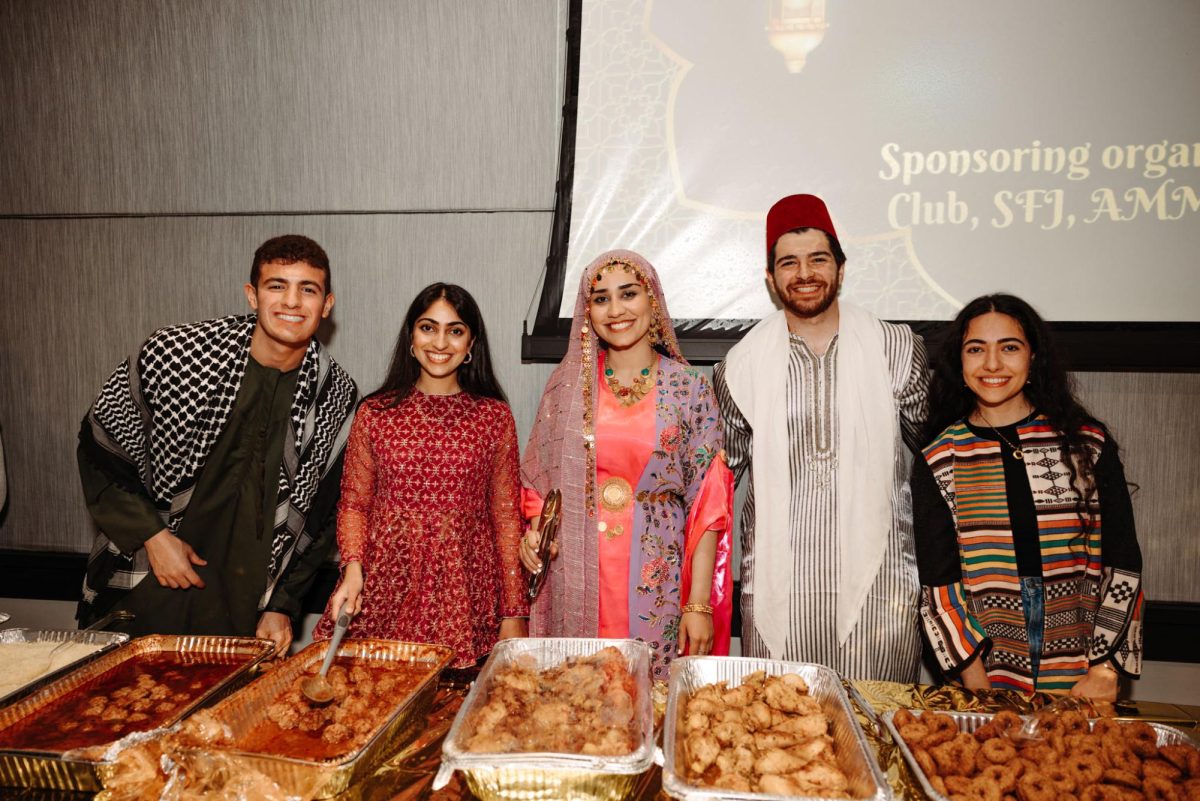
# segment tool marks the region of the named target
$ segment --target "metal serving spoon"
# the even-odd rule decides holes
[[[341,611],[338,616],[334,629],[321,669],[317,675],[306,678],[301,684],[301,693],[312,703],[321,707],[329,703],[334,699],[333,689],[326,677],[336,655],[339,645],[347,630],[351,617],[349,613]]]

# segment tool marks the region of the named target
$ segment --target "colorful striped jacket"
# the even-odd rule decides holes
[[[1080,494],[1070,481],[1059,434],[1039,415],[1017,425],[1037,521],[1045,598],[1044,641],[1035,688],[1032,672],[1000,445],[996,440],[981,438],[963,420],[947,428],[922,453],[953,522],[947,521],[945,539],[934,544],[945,552],[957,539],[958,569],[945,571],[944,580],[927,581],[927,568],[922,564],[921,620],[924,632],[942,669],[950,676],[957,675],[979,652],[993,686],[1020,690],[1068,690],[1093,665],[1109,659],[1120,672],[1135,676],[1141,672],[1141,565],[1124,478],[1115,446],[1106,447],[1106,433],[1098,426],[1086,426],[1081,432],[1096,456],[1097,489],[1085,509],[1091,525],[1086,531],[1076,507]],[[1100,515],[1106,500],[1121,503],[1128,519],[1127,531],[1103,534]],[[918,558],[929,549],[936,532],[917,530]],[[1112,479],[1102,482],[1101,471]],[[918,490],[914,478],[914,505]]]

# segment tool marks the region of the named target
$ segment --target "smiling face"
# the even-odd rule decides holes
[[[996,312],[989,312],[971,320],[964,334],[961,353],[963,381],[976,397],[977,408],[984,423],[999,426],[1011,424],[1024,418],[1030,412],[1030,405],[1024,394],[1024,388],[1028,380],[1033,354],[1021,325],[1011,316]]]
[[[589,317],[595,333],[613,349],[624,350],[637,346],[648,340],[648,334],[654,318],[649,293],[633,270],[623,266],[617,266],[601,273],[593,283],[589,300]]]
[[[422,370],[422,379],[443,382],[454,379],[455,375],[470,351],[474,341],[474,335],[451,304],[443,299],[437,299],[417,318],[411,333],[412,351]],[[418,385],[424,383],[419,379]]]
[[[828,237],[824,232],[816,229],[809,229],[798,233],[792,232],[782,234],[775,244],[773,269],[768,270],[768,277],[787,312],[796,317],[806,319],[820,316],[836,302],[844,271],[836,263]]]
[[[246,284],[244,290],[249,305],[258,315],[252,346],[252,354],[261,364],[282,369],[291,369],[306,349],[322,320],[328,317],[334,305],[334,296],[325,289],[325,272],[304,262],[271,262],[261,265],[257,286]]]

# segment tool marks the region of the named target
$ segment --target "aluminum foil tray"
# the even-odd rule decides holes
[[[481,801],[519,801],[573,799],[600,799],[618,801],[628,797],[635,789],[638,776],[651,767],[655,755],[651,700],[649,647],[639,641],[586,638],[523,638],[500,641],[495,648],[463,703],[443,744],[442,763],[433,789],[443,787],[455,770],[461,771],[469,788]],[[474,710],[486,702],[496,671],[522,657],[531,656],[539,669],[553,668],[569,658],[594,654],[608,646],[614,646],[624,655],[637,687],[636,716],[641,733],[639,744],[633,753],[622,756],[597,756],[550,752],[498,753],[467,752],[463,747],[466,735],[466,722]]]
[[[232,744],[214,747],[232,759],[271,778],[285,791],[313,787],[322,775],[328,776],[316,791],[316,798],[327,798],[337,794],[370,774],[380,764],[388,758],[424,724],[424,716],[436,691],[440,674],[453,659],[454,651],[446,646],[376,639],[345,639],[337,651],[337,658],[351,658],[372,662],[406,662],[426,666],[427,674],[357,750],[331,760],[307,760],[238,750],[238,740],[246,737],[266,716],[266,708],[312,665],[324,659],[330,641],[314,642],[268,673],[212,708],[211,713],[220,721],[228,725],[233,735]]]
[[[57,630],[38,630],[23,628],[0,630],[0,645],[12,643],[49,643],[60,644],[68,641],[78,643],[101,646],[96,651],[81,657],[35,679],[21,687],[0,697],[0,707],[29,695],[59,678],[113,650],[130,639],[129,634],[103,631]]]
[[[892,798],[892,793],[850,705],[840,678],[832,669],[821,665],[765,659],[708,656],[679,658],[671,664],[663,748],[663,789],[669,796],[686,801],[715,801],[719,799],[744,799],[748,801],[796,801],[797,797],[732,791],[699,786],[688,782],[681,771],[683,742],[676,734],[682,722],[686,698],[703,686],[722,681],[732,688],[738,686],[746,675],[762,670],[769,675],[798,674],[808,684],[810,694],[816,698],[831,722],[831,733],[839,765],[848,778],[850,797],[883,801]]]
[[[206,690],[190,703],[177,709],[158,724],[162,727],[172,726],[197,709],[214,701],[244,683],[255,666],[272,653],[274,646],[270,641],[250,638],[171,635],[151,635],[135,639],[107,653],[0,710],[0,730],[40,713],[45,707],[130,659],[149,654],[170,652],[241,657],[242,663],[226,678]],[[70,754],[14,749],[0,749],[0,786],[56,789],[78,791],[100,791],[104,763]]]
[[[898,745],[912,773],[918,780],[927,797],[936,801],[950,801],[947,796],[937,793],[916,761],[914,754],[900,735],[894,721],[896,710],[884,712],[881,716],[893,739]],[[993,713],[938,712],[952,718],[962,732],[972,733],[993,719]],[[1185,744],[1200,748],[1199,744],[1182,731],[1160,723],[1146,722],[1158,734],[1158,746],[1178,744]],[[911,710],[915,716],[919,717],[924,713],[920,710]],[[1096,721],[1090,719],[1089,727]]]

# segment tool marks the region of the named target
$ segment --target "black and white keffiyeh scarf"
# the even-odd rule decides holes
[[[88,456],[125,489],[149,493],[168,529],[175,532],[184,516],[196,482],[212,448],[227,423],[245,373],[256,316],[247,314],[169,327],[156,331],[135,355],[124,361],[109,377],[85,419],[81,439]],[[305,523],[320,484],[344,447],[357,399],[356,384],[313,338],[303,358],[291,410],[291,425],[286,433],[278,487],[274,534],[260,608],[264,607],[289,563],[307,550],[314,538]],[[145,549],[126,555],[101,532],[92,550],[84,583],[84,602],[91,603],[102,588],[130,590],[150,572]]]

